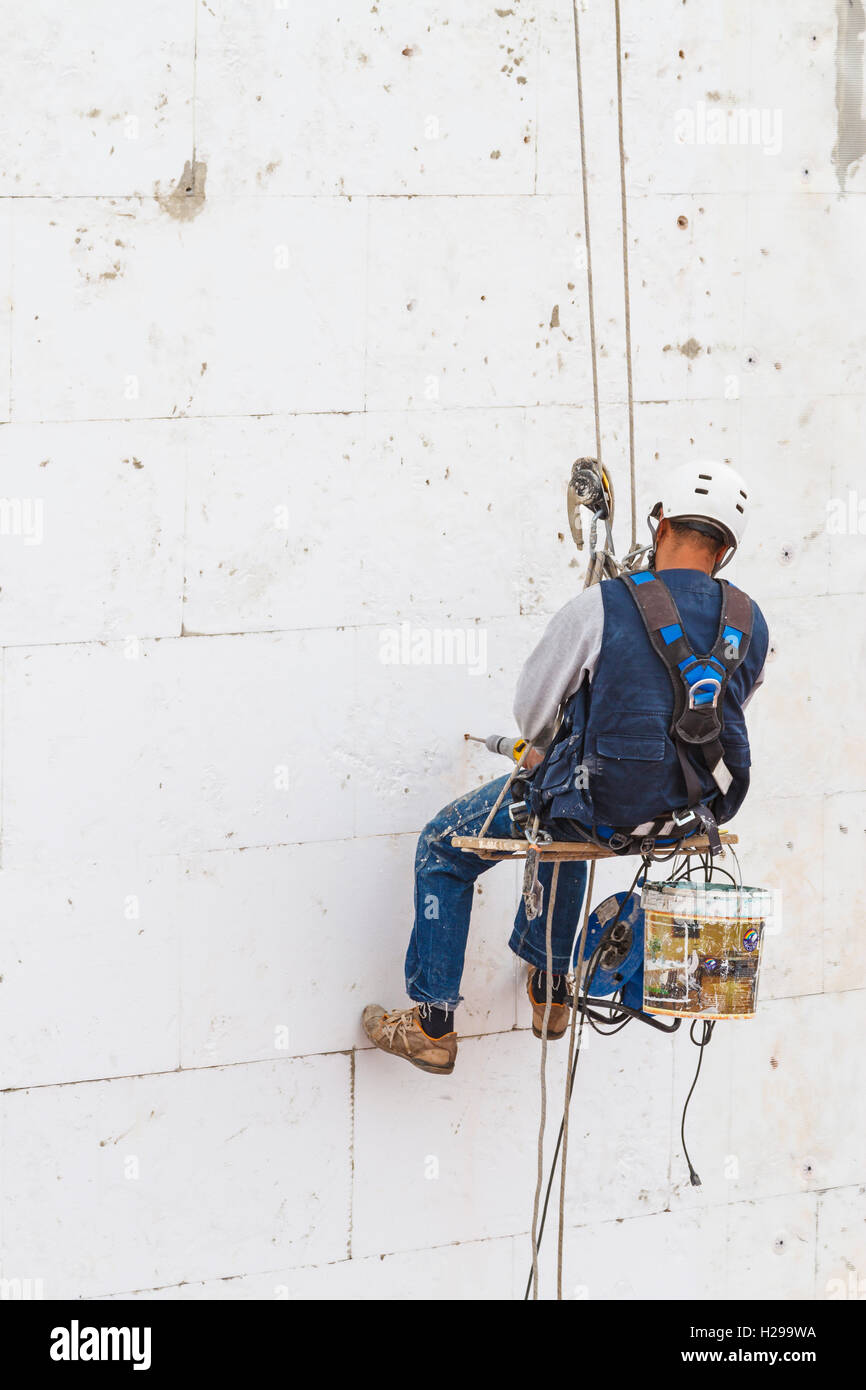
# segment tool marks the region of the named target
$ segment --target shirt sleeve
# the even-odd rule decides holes
[[[757,690],[764,682],[766,670],[766,662],[762,667],[753,685],[742,702],[741,708],[745,709],[748,705],[754,694]]]
[[[604,610],[600,584],[595,584],[572,599],[551,619],[540,641],[525,664],[518,681],[514,704],[515,720],[522,736],[535,746],[544,750],[553,738],[558,714],[565,701],[579,689],[584,680],[591,682],[599,659],[604,626]]]

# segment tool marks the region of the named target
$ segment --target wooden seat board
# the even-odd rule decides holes
[[[524,859],[530,846],[527,840],[454,836],[451,841],[452,845],[464,851],[475,853],[484,860]],[[565,841],[536,846],[539,860],[582,861],[620,858],[625,857],[591,843]],[[707,851],[710,847],[707,836],[695,836],[681,842],[682,852]],[[738,844],[738,838],[735,834],[722,830],[718,833],[723,846]],[[674,846],[659,846],[660,850],[666,854],[673,850]]]

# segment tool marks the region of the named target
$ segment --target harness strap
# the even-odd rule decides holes
[[[621,576],[640,613],[651,644],[670,675],[675,705],[669,733],[674,743],[686,787],[687,807],[696,808],[703,800],[702,784],[689,754],[690,746],[698,747],[719,791],[726,793],[733,779],[725,763],[722,742],[724,697],[729,679],[747,655],[753,628],[753,605],[749,596],[720,579],[722,600],[718,630],[713,647],[707,655],[696,656],[687,638],[675,600],[663,580],[649,572]]]
[[[594,824],[591,828],[576,821],[568,822],[581,832],[580,836],[619,855],[639,854],[652,856],[657,848],[666,849],[687,841],[702,832],[709,838],[711,854],[720,853],[722,846],[716,821],[710,809],[702,802],[691,808],[688,820],[673,820],[660,818],[639,827],[627,828],[604,827]],[[680,834],[674,833],[679,826]]]

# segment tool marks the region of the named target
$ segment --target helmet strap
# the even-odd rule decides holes
[[[648,569],[655,570],[655,560],[658,528],[662,504],[659,500],[647,515],[647,523],[651,538],[651,544],[647,560]]]

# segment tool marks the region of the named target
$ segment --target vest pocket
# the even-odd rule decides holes
[[[578,769],[581,763],[583,733],[582,731],[562,741],[555,749],[546,768],[544,769],[540,785],[543,792],[549,796],[562,794],[573,787]]]
[[[629,717],[630,731],[597,732],[595,739],[595,775],[590,780],[597,819],[606,824],[626,827],[640,824],[682,804],[682,792],[678,790],[682,777],[674,749],[657,720],[651,717],[633,717]]]
[[[665,740],[663,735],[641,737],[621,734],[599,734],[596,739],[597,754],[601,757],[617,760],[660,762],[665,759]]]

